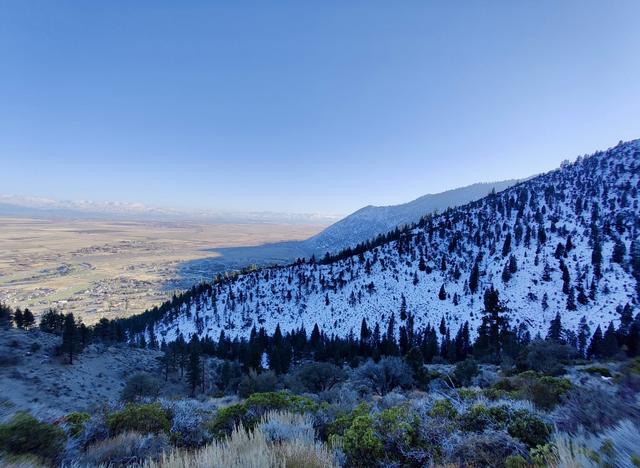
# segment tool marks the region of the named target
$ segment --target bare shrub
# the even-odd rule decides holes
[[[495,431],[485,431],[484,433],[476,434],[466,434],[453,441],[453,448],[450,457],[451,461],[463,466],[504,467],[506,457],[519,455],[526,456],[527,451],[524,445],[503,432]]]
[[[158,397],[161,385],[158,379],[146,373],[137,373],[128,379],[121,393],[121,399],[126,402],[134,402],[139,401],[145,398],[150,398],[154,399]]]
[[[259,374],[254,371],[256,370],[252,370],[247,374],[242,377],[238,386],[238,395],[244,399],[254,393],[270,392],[275,390],[278,383],[278,379],[273,371],[266,371]]]
[[[409,387],[413,384],[412,371],[406,362],[400,358],[396,357],[385,357],[377,364],[371,360],[368,361],[356,370],[356,376],[361,388],[382,396],[388,393],[392,390],[398,387]]]
[[[180,446],[193,447],[198,447],[203,445],[211,440],[211,436],[206,430],[203,423],[206,418],[210,417],[213,408],[207,405],[192,399],[180,400],[169,400],[161,399],[159,402],[162,407],[170,412],[172,416],[171,420],[170,435],[173,444]]]
[[[315,432],[311,416],[306,414],[298,414],[287,412],[269,412],[262,418],[262,422],[258,426],[269,442],[276,442],[280,443],[297,441],[312,444],[315,438]]]
[[[559,429],[566,432],[574,433],[583,427],[586,431],[594,433],[600,430],[612,426],[622,419],[629,419],[640,422],[640,410],[635,403],[626,401],[596,387],[575,387],[565,396],[563,405],[557,408],[554,414],[554,418]]]
[[[287,386],[297,392],[320,393],[331,389],[337,384],[345,380],[346,374],[344,370],[333,364],[325,362],[314,362],[302,365],[294,370],[286,379]]]
[[[116,466],[143,462],[158,457],[168,448],[169,444],[167,436],[163,434],[148,434],[144,435],[131,432],[126,432],[109,439],[103,440],[87,447],[77,461],[82,466],[96,466],[103,465]]]

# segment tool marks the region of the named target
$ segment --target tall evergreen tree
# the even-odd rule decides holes
[[[601,349],[601,353],[602,357],[612,357],[616,355],[619,350],[618,342],[613,322],[610,322],[608,327],[603,336],[602,344]]]
[[[33,327],[35,323],[35,318],[32,312],[27,308],[26,308],[23,313],[23,324],[24,328],[28,330],[29,329]]]
[[[598,358],[602,357],[602,348],[603,336],[600,325],[598,325],[592,337],[587,353],[588,357],[593,358]]]
[[[202,372],[200,362],[200,353],[199,344],[194,336],[189,345],[189,354],[187,370],[187,380],[193,396],[201,381],[202,377]]]
[[[577,308],[575,296],[575,292],[573,287],[570,287],[569,290],[568,297],[567,295],[566,307],[568,311],[573,311],[577,310]]]
[[[557,311],[555,318],[551,322],[548,331],[546,339],[552,341],[559,343],[563,343],[563,330],[560,315]]]
[[[472,294],[476,293],[478,289],[479,277],[479,266],[477,261],[476,261],[473,266],[470,274],[469,281],[469,289]]]
[[[68,313],[64,318],[64,326],[62,336],[62,343],[61,348],[62,352],[66,354],[68,358],[69,364],[73,364],[73,359],[79,348],[78,330],[73,313]]]
[[[591,334],[591,332],[585,316],[583,316],[580,321],[578,329],[577,342],[577,347],[579,352],[582,357],[585,357],[587,352],[587,348]]]
[[[13,320],[15,324],[16,327],[22,329],[24,326],[24,318],[22,310],[19,308],[17,308],[14,313],[13,316]]]
[[[447,298],[447,294],[443,283],[439,291],[438,296],[439,300],[444,300]]]
[[[611,261],[615,263],[622,264],[624,261],[626,253],[626,246],[622,240],[622,239],[618,238],[615,243],[613,249]]]

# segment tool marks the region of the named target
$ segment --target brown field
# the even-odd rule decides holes
[[[193,222],[155,222],[83,220],[56,220],[0,218],[0,301],[13,306],[28,307],[37,315],[51,306],[78,314],[87,323],[96,322],[99,318],[131,315],[161,302],[173,293],[166,285],[177,279],[179,266],[191,260],[215,257],[220,254],[205,249],[251,246],[286,240],[299,240],[307,238],[323,229],[324,225],[276,224],[201,224]]]

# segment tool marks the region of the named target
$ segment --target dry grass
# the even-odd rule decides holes
[[[246,431],[241,427],[237,427],[229,438],[221,442],[215,442],[199,450],[193,452],[182,450],[175,450],[162,456],[158,461],[149,461],[143,468],[301,468],[330,468],[338,466],[335,462],[333,455],[326,446],[318,442],[306,440],[307,437],[271,443],[259,427],[252,431]],[[297,415],[286,413],[270,413],[263,419],[262,424],[294,424],[299,423],[304,426],[308,422]]]
[[[629,421],[623,421],[615,426],[597,435],[582,434],[572,435],[561,433],[557,434],[554,441],[555,453],[553,457],[548,460],[549,466],[556,468],[584,468],[610,466],[636,468],[640,463],[640,429]]]

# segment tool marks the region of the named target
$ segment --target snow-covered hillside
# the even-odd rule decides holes
[[[371,325],[377,322],[383,329],[393,312],[398,321],[404,297],[407,311],[413,314],[416,326],[435,325],[444,317],[453,330],[468,320],[475,330],[482,315],[484,290],[494,284],[509,311],[512,324],[526,323],[531,333],[546,332],[550,320],[559,312],[564,326],[575,329],[581,317],[585,316],[591,325],[607,323],[618,318],[616,306],[637,302],[638,292],[634,272],[640,278],[639,228],[640,139],[587,157],[467,205],[425,218],[418,224],[386,243],[352,255],[343,255],[328,264],[304,263],[256,271],[201,288],[201,292],[162,308],[152,321],[158,337],[171,341],[178,333],[217,337],[222,329],[229,336],[247,336],[254,325],[272,332],[278,323],[284,331],[304,326],[308,332],[317,323],[325,333],[345,335],[352,331],[357,335],[363,317]]]
[[[415,224],[424,216],[429,213],[441,212],[447,209],[459,206],[481,199],[493,191],[499,192],[517,183],[517,179],[490,183],[479,183],[435,194],[428,194],[407,203],[389,206],[366,206],[326,228],[321,232],[302,243],[306,252],[321,256],[328,252],[334,253],[389,232],[399,226]]]

